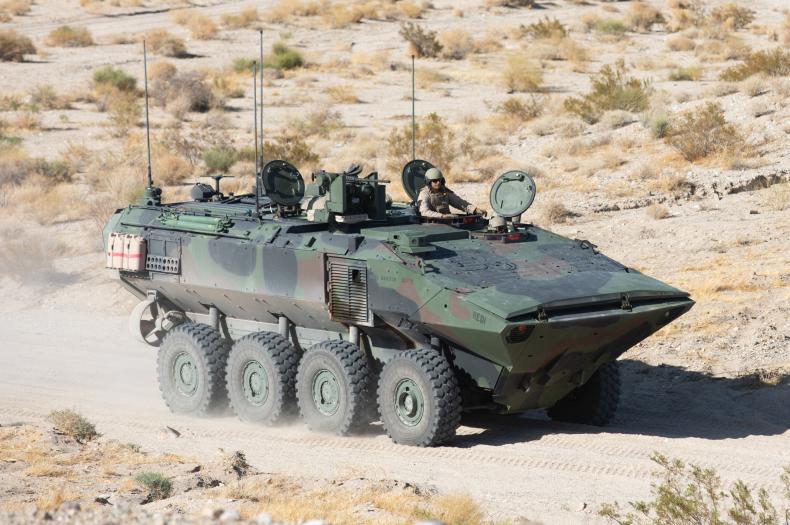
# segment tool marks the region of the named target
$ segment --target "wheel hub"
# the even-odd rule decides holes
[[[243,389],[245,397],[248,402],[256,406],[262,406],[268,397],[269,389],[269,384],[268,377],[264,368],[258,361],[252,360],[245,365],[243,369]]]
[[[330,416],[336,413],[339,405],[340,391],[336,376],[330,371],[325,369],[318,372],[313,379],[312,385],[313,399],[316,407],[320,413],[326,416]]]
[[[178,392],[188,397],[193,395],[197,390],[199,382],[199,376],[196,363],[193,357],[189,354],[185,352],[181,352],[176,357],[173,368],[173,377],[175,386]]]
[[[394,403],[397,415],[401,422],[408,426],[416,426],[422,419],[424,412],[424,399],[421,390],[413,380],[409,379],[402,379],[396,387]]]

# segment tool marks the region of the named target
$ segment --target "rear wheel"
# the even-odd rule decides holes
[[[460,424],[462,403],[460,390],[457,379],[447,359],[438,352],[427,350],[410,350],[397,355],[385,364],[381,372],[378,385],[378,399],[379,411],[385,429],[392,440],[400,444],[416,446],[432,446],[440,444],[452,438]]]
[[[167,405],[173,413],[202,416],[224,408],[228,401],[223,387],[225,366],[228,354],[228,345],[217,330],[208,325],[188,323],[177,326],[165,334],[158,352],[158,378],[160,390]]]
[[[242,420],[266,424],[272,424],[279,421],[295,403],[295,381],[299,357],[297,351],[289,341],[277,333],[267,332],[258,332],[246,336],[235,342],[229,355],[226,370],[226,386],[231,407],[236,415]]]
[[[618,361],[611,361],[602,365],[587,382],[571,392],[546,411],[548,415],[553,420],[598,426],[603,426],[609,423],[616,411],[619,402],[620,390],[620,377]]]
[[[370,392],[371,370],[369,359],[359,347],[347,341],[337,340],[320,342],[311,347],[303,356],[299,365],[296,384],[298,405],[303,419],[312,431],[329,432],[342,435],[358,429],[369,422],[369,411],[367,406],[372,396]]]

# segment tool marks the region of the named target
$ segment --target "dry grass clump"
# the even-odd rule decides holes
[[[659,220],[667,218],[671,216],[671,215],[667,206],[660,204],[654,204],[647,207],[646,210],[647,215],[654,219]]]
[[[681,67],[673,69],[668,76],[669,81],[696,81],[700,79],[702,75],[702,69],[696,65],[691,67]]]
[[[465,59],[467,55],[475,50],[475,45],[470,33],[461,27],[454,27],[441,32],[438,36],[437,40],[441,48],[441,57],[446,59],[455,60]]]
[[[130,128],[137,126],[142,115],[142,107],[135,93],[121,92],[107,100],[106,107],[110,122],[114,129],[114,135],[118,137],[125,136],[128,132]]]
[[[170,17],[173,22],[188,29],[192,37],[201,40],[207,40],[216,38],[218,31],[217,25],[208,17],[194,10],[179,10],[177,11],[172,11]]]
[[[728,68],[721,73],[720,78],[726,81],[739,81],[756,74],[763,74],[776,77],[790,75],[790,51],[786,51],[779,47],[772,50],[764,50],[749,54],[741,64]]]
[[[627,71],[623,60],[619,60],[614,66],[610,65],[603,66],[597,76],[592,79],[592,91],[581,98],[573,97],[564,100],[564,108],[568,111],[577,115],[590,124],[597,122],[605,111],[614,110],[621,110],[633,112],[641,112],[648,108],[651,91],[649,82],[626,76]]]
[[[543,73],[540,65],[533,60],[526,54],[512,54],[507,57],[505,67],[502,74],[504,83],[509,93],[518,92],[537,92],[542,89]]]
[[[732,2],[713,9],[710,14],[711,21],[722,26],[735,30],[741,29],[747,26],[753,21],[755,12],[748,8],[738,6],[736,3]]]
[[[222,15],[221,20],[224,27],[231,29],[243,29],[252,26],[258,22],[259,16],[257,8],[245,8],[237,14],[232,14],[230,13]]]
[[[782,211],[790,208],[790,183],[783,183],[779,184],[775,184],[762,192],[765,196],[765,203],[768,208],[775,211]]]
[[[552,224],[564,223],[578,215],[570,210],[562,203],[555,201],[547,206],[543,213],[543,218],[547,223]]]
[[[364,17],[368,17],[372,14],[375,16],[375,11],[372,13],[363,5],[358,5],[342,3],[332,4],[321,14],[321,19],[328,27],[336,29],[346,27],[352,24],[360,23]]]
[[[293,164],[303,169],[307,169],[315,167],[319,160],[319,156],[315,153],[304,137],[294,130],[287,130],[271,141],[266,141],[263,146],[264,156],[263,163],[273,160],[284,160]]]
[[[537,22],[524,27],[523,31],[534,39],[560,39],[567,36],[568,32],[565,26],[556,18],[550,19],[546,17]]]
[[[110,66],[105,66],[94,71],[93,78],[93,97],[99,111],[110,111],[110,118],[118,136],[122,135],[131,127],[135,125],[140,117],[140,107],[137,101],[138,95],[136,88],[136,79],[124,71]]]
[[[615,524],[645,525],[660,523],[701,523],[723,525],[779,525],[790,512],[790,466],[785,466],[780,477],[784,494],[773,496],[764,488],[754,489],[742,481],[737,481],[725,490],[720,477],[714,469],[691,464],[687,465],[678,459],[671,459],[655,451],[650,457],[661,469],[653,475],[658,479],[651,488],[652,500],[629,503],[629,510],[622,510],[617,503],[603,505],[597,513]],[[781,501],[782,495],[788,508],[779,514],[771,501]]]
[[[525,122],[536,118],[542,114],[545,108],[545,97],[537,95],[530,95],[528,98],[513,96],[507,98],[503,103],[496,107],[496,112],[507,118],[516,119],[521,122]]]
[[[522,8],[522,7],[531,8],[535,6],[535,0],[485,0],[485,4],[488,8],[495,7]]]
[[[172,492],[172,483],[169,478],[158,472],[145,471],[136,475],[134,479],[141,487],[148,491],[148,495],[145,501],[149,502],[168,498]]]
[[[27,14],[30,12],[32,4],[32,0],[6,0],[0,3],[0,22],[7,22],[11,21],[12,16],[19,16]]]
[[[672,51],[693,51],[696,45],[694,41],[690,38],[683,36],[676,36],[667,40],[666,44],[668,49]]]
[[[216,99],[213,92],[206,82],[203,74],[196,72],[175,72],[160,76],[151,82],[150,94],[155,103],[163,107],[174,116],[180,120],[184,118],[189,111],[200,112],[207,112],[211,109],[221,105],[221,101]]]
[[[57,93],[51,85],[39,85],[32,89],[30,96],[30,104],[35,107],[40,107],[49,110],[59,110],[70,109],[73,101],[73,97]]]
[[[626,23],[632,30],[648,32],[654,24],[661,24],[665,22],[665,18],[657,8],[639,1],[632,4],[626,16]]]
[[[48,420],[53,423],[57,431],[70,437],[81,443],[89,441],[98,437],[99,435],[96,431],[95,425],[78,413],[68,408],[63,410],[52,410],[48,416]]]
[[[718,103],[710,102],[703,107],[690,110],[673,119],[667,138],[668,143],[678,150],[686,160],[693,161],[709,156],[715,153],[733,153],[743,147],[743,140],[735,126],[727,122],[722,108]]]
[[[442,50],[442,45],[437,39],[437,34],[435,31],[425,30],[420,26],[412,22],[408,22],[401,25],[399,33],[409,45],[411,54],[420,57],[436,57]]]
[[[628,29],[626,25],[622,20],[610,18],[598,20],[593,27],[593,30],[598,34],[618,39],[622,38]]]
[[[187,55],[186,47],[183,40],[171,34],[163,29],[159,28],[148,31],[144,36],[144,40],[152,53],[170,57],[182,57]]]
[[[278,42],[272,45],[271,53],[264,56],[264,67],[280,70],[289,70],[304,66],[304,59],[298,51],[288,47],[284,42]]]
[[[65,47],[83,47],[92,46],[94,43],[91,33],[86,28],[80,27],[75,27],[64,25],[55,29],[50,32],[45,40],[46,44],[50,46]]]
[[[349,84],[341,85],[330,86],[324,89],[324,92],[328,97],[331,102],[339,104],[356,104],[361,102],[356,93],[354,86]]]
[[[455,168],[455,162],[460,153],[455,141],[456,136],[454,132],[438,114],[432,113],[426,117],[417,120],[415,133],[416,137],[416,153],[418,158],[422,158],[440,167],[446,176],[451,175]],[[388,165],[391,169],[399,171],[412,157],[412,132],[411,125],[397,129],[393,129],[387,140],[388,159]]]
[[[25,55],[36,53],[36,49],[32,42],[29,38],[18,33],[12,29],[0,30],[0,61],[7,61],[20,62],[24,61]]]

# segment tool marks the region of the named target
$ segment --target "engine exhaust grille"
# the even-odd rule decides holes
[[[372,327],[372,315],[368,306],[367,283],[367,267],[364,261],[334,257],[329,256],[328,261],[328,269],[329,277],[328,281],[329,303],[330,311],[333,319]]]

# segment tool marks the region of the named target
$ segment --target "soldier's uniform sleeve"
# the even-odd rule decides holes
[[[434,210],[430,206],[430,200],[429,195],[430,189],[426,187],[423,188],[418,196],[418,206],[419,212],[422,217],[427,217],[440,218],[445,216],[443,214]]]
[[[453,207],[464,211],[467,213],[473,213],[475,209],[475,206],[466,201],[453,192],[448,189],[449,204]]]

